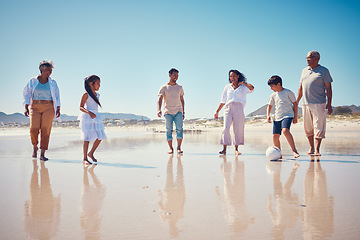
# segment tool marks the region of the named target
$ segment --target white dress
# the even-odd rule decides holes
[[[96,115],[96,118],[92,119],[89,114],[85,113],[82,112],[80,116],[79,115],[78,120],[80,120],[80,125],[79,125],[82,131],[82,139],[85,141],[93,141],[97,139],[102,140],[107,139],[106,135],[104,131],[104,127],[102,119],[99,113],[98,112],[98,104],[93,100],[91,96],[88,95],[88,99],[85,103],[85,108],[89,111],[90,111]],[[97,92],[97,97],[99,100],[99,95]]]

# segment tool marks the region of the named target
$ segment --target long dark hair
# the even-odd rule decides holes
[[[91,76],[86,77],[84,83],[85,89],[89,96],[101,107],[101,105],[97,97],[92,91],[90,85],[90,83],[94,83],[98,80],[100,80],[100,78],[99,77],[95,75],[91,75]]]
[[[239,75],[238,82],[238,83],[242,82],[246,82],[246,76],[245,78],[244,74],[241,73],[237,70],[230,70],[229,73],[229,82],[231,83],[230,77],[230,73],[232,72],[236,74],[238,77]]]

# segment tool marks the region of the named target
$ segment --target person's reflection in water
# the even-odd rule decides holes
[[[40,185],[39,183],[38,168],[37,161],[33,159],[33,172],[31,177],[30,190],[30,200],[25,202],[24,229],[30,239],[49,239],[53,238],[56,234],[59,228],[60,218],[60,196],[54,197],[52,192],[48,170],[45,166],[44,162],[40,160]]]
[[[332,236],[334,229],[334,196],[328,196],[327,187],[327,183],[326,174],[323,170],[319,161],[319,157],[315,157],[311,156],[311,160],[309,166],[309,168],[306,174],[304,184],[304,205],[303,228],[303,239],[328,239]]]
[[[274,239],[284,239],[284,233],[286,228],[290,228],[295,226],[300,215],[299,198],[297,194],[291,192],[291,188],[294,182],[297,169],[299,166],[296,162],[291,173],[285,185],[282,186],[280,174],[281,172],[281,161],[269,161],[266,166],[266,169],[269,174],[273,176],[274,202],[273,204],[272,200],[271,195],[269,195],[268,202],[268,209],[271,219],[273,223],[273,227],[272,234]]]
[[[180,154],[177,155],[178,160],[177,163],[177,176],[174,182],[173,165],[173,154],[171,154],[167,166],[167,172],[166,185],[163,193],[159,189],[159,197],[160,199],[158,203],[159,207],[159,214],[161,218],[165,221],[169,223],[169,232],[171,237],[176,238],[179,234],[179,230],[177,226],[177,222],[183,217],[185,200],[185,191],[183,171],[183,167]]]
[[[244,165],[244,161],[238,161],[237,155],[233,164],[227,161],[226,155],[221,156],[224,160],[221,165],[221,169],[224,179],[224,195],[222,199],[219,187],[216,187],[216,193],[221,199],[223,207],[223,212],[225,219],[229,225],[230,228],[233,233],[235,238],[239,237],[249,226],[249,225],[254,223],[255,218],[249,214],[246,204],[245,197],[245,186]],[[231,178],[233,174],[233,182]]]
[[[94,169],[96,165],[92,165],[91,167],[87,166],[84,166],[83,185],[84,183],[82,194],[82,202],[80,220],[81,225],[84,236],[84,239],[101,239],[100,231],[101,221],[101,217],[100,212],[105,195],[105,189],[95,174]],[[90,184],[88,173],[91,175],[94,184]]]

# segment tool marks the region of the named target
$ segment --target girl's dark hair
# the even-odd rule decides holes
[[[91,76],[86,77],[84,82],[85,88],[86,91],[91,98],[100,106],[101,106],[101,105],[97,97],[92,91],[90,85],[90,83],[94,83],[98,80],[100,80],[100,78],[99,77],[95,75],[91,75]]]
[[[229,82],[231,83],[230,77],[230,73],[232,72],[236,74],[238,77],[239,75],[238,82],[246,82],[246,76],[245,78],[244,74],[241,73],[237,70],[230,70],[229,73]]]

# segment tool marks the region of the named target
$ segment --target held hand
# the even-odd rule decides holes
[[[333,111],[331,104],[327,104],[326,107],[328,114],[329,115],[331,115]]]
[[[94,113],[90,112],[89,113],[89,114],[92,119],[96,118],[96,115]]]
[[[217,121],[218,117],[218,112],[217,112],[214,114],[214,117]]]
[[[162,115],[162,114],[161,110],[160,112],[159,110],[157,115],[160,119]]]
[[[59,107],[56,111],[56,118],[59,118],[61,114],[60,113],[60,109]]]
[[[293,121],[292,121],[295,125],[298,121],[298,119],[297,118],[293,118]]]

